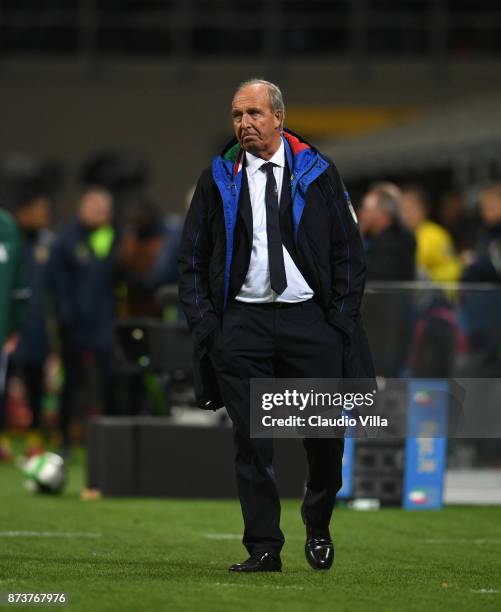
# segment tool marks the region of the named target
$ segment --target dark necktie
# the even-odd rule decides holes
[[[279,295],[283,293],[287,286],[287,281],[283,253],[283,248],[280,230],[279,219],[279,208],[278,191],[276,182],[273,171],[275,164],[269,162],[262,165],[260,169],[267,174],[265,197],[267,224],[268,257],[269,261],[270,279],[271,288]]]

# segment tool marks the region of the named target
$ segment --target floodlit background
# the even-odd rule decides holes
[[[151,169],[151,188],[164,210],[182,212],[185,194],[209,159],[228,140],[230,99],[238,82],[252,76],[262,76],[278,82],[284,93],[288,126],[311,140],[334,156],[352,190],[358,193],[369,180],[384,178],[419,179],[432,191],[434,209],[448,190],[459,188],[469,200],[475,199],[474,187],[499,176],[499,58],[501,54],[499,4],[488,0],[336,0],[295,0],[242,2],[193,0],[3,0],[0,36],[2,95],[1,150],[5,162],[16,152],[59,161],[66,180],[58,188],[58,204],[67,212],[81,165],[87,157],[104,149],[143,153]]]

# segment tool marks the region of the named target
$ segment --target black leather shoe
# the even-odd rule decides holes
[[[322,534],[322,537],[317,537],[321,534],[315,534],[315,538],[309,529],[305,546],[305,555],[308,562],[313,569],[322,570],[330,569],[334,560],[334,548],[332,540],[329,533]]]
[[[229,567],[229,571],[238,572],[281,572],[281,560],[267,552],[255,552],[247,560],[242,563],[234,564]]]

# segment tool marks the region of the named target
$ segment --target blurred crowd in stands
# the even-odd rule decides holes
[[[21,172],[4,171],[0,181],[0,341],[3,348],[0,369],[0,460],[11,457],[9,438],[2,431],[30,430],[26,453],[38,452],[44,443],[40,430],[57,431],[56,445],[68,450],[79,434],[74,417],[96,413],[115,414],[144,414],[148,396],[155,393],[154,382],[135,370],[119,383],[127,388],[117,402],[117,380],[114,369],[116,328],[121,321],[153,319],[179,325],[177,311],[157,298],[162,287],[176,284],[178,248],[183,216],[167,215],[148,194],[147,165],[143,160],[105,154],[92,157],[81,171],[82,186],[71,220],[62,224],[55,211],[45,165],[32,162]],[[499,330],[500,294],[494,289],[485,292],[461,291],[460,286],[408,285],[416,280],[437,283],[484,283],[501,285],[501,182],[480,188],[477,208],[467,211],[460,193],[445,194],[440,205],[430,200],[422,186],[378,182],[370,186],[356,210],[366,250],[369,282],[386,283],[386,290],[367,290],[364,312],[379,375],[442,377],[454,375],[497,376],[501,362]]]
[[[426,191],[419,184],[399,186],[382,182],[371,186],[363,200],[360,212],[360,228],[366,244],[369,280],[382,281],[396,281],[429,280],[439,282],[473,282],[498,283],[501,278],[499,251],[501,244],[501,183],[492,184],[480,190],[477,209],[467,211],[461,195],[455,191],[445,195],[438,210],[432,204]]]
[[[402,284],[396,288],[365,294],[364,311],[378,374],[390,377],[406,375],[414,377],[468,377],[497,378],[501,370],[501,328],[499,317],[501,308],[501,265],[501,183],[494,183],[480,188],[477,207],[467,211],[460,193],[447,193],[438,208],[432,203],[423,187],[417,184],[398,186],[392,183],[380,182],[369,187],[359,211],[361,232],[366,246],[368,280],[373,282],[414,281],[413,285]]]

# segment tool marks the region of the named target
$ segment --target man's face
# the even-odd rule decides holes
[[[243,149],[255,155],[260,156],[264,153],[269,153],[271,157],[278,147],[280,135],[281,115],[280,111],[272,112],[270,105],[269,92],[265,85],[256,84],[245,87],[237,92],[232,103],[232,117],[234,130],[236,137]]]
[[[483,223],[488,226],[494,226],[501,223],[501,199],[497,194],[488,193],[481,198],[480,205],[480,213]]]
[[[96,190],[88,192],[83,196],[80,202],[78,215],[81,222],[88,227],[93,228],[98,228],[110,222],[112,217],[112,201],[110,197],[107,193]]]
[[[403,221],[406,226],[414,232],[420,224],[425,220],[426,216],[424,211],[424,207],[418,196],[411,192],[404,192],[401,201],[400,215]]]
[[[20,227],[26,230],[39,230],[49,226],[49,203],[46,197],[41,196],[36,198],[29,203],[20,208],[16,216],[18,222]]]

